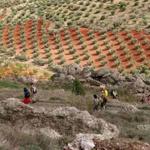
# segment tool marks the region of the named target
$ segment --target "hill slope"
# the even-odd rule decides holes
[[[148,14],[150,1],[146,0],[124,1],[125,0],[117,1],[105,0],[101,1],[97,0],[85,0],[84,2],[80,0],[62,0],[58,1],[38,0],[18,0],[16,1],[10,0],[0,2],[0,57],[8,57],[14,58],[20,61],[26,61],[31,62],[37,65],[47,67],[55,64],[64,65],[62,64],[78,63],[83,66],[88,65],[96,69],[106,66],[112,68],[118,68],[120,71],[125,70],[130,71],[142,65],[146,65],[149,66],[150,50],[150,40],[149,27],[150,19]]]

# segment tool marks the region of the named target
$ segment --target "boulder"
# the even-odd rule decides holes
[[[143,81],[140,77],[137,77],[136,81],[134,82],[133,87],[137,88],[136,89],[140,88],[144,88],[145,87],[145,83]]]
[[[73,76],[81,74],[81,73],[83,69],[80,65],[76,64],[69,64],[71,65],[67,65],[63,67],[63,70],[66,75],[68,74],[69,75],[73,75]]]
[[[35,85],[38,81],[39,80],[35,77],[29,77],[21,76],[20,78],[19,76],[17,80],[25,84],[34,83]]]
[[[96,139],[94,140],[95,144],[95,149],[98,150],[149,150],[150,148],[150,144],[141,142],[142,141],[138,141],[130,139],[114,138],[116,139],[112,138],[114,139],[104,140],[98,140]]]
[[[140,110],[135,106],[131,104],[125,102],[121,102],[118,100],[114,100],[110,102],[107,104],[107,110],[119,112],[121,111],[122,112],[129,112],[134,113]]]
[[[59,139],[63,137],[59,134],[59,133],[52,129],[48,127],[44,128],[38,129],[41,134],[45,136],[50,138],[51,139]]]
[[[94,86],[98,86],[102,83],[98,81],[93,79],[94,78],[88,77],[86,80],[89,84]]]
[[[142,125],[137,125],[137,129],[142,130],[150,131],[150,124],[140,124]]]
[[[128,82],[135,82],[136,81],[136,77],[132,76],[134,75],[129,74],[127,75],[125,75],[125,81]]]
[[[68,81],[74,81],[75,79],[76,78],[72,75],[67,75],[66,78]]]
[[[52,69],[54,72],[60,74],[58,73],[63,73],[63,67],[59,65],[55,65],[51,67],[53,68]]]
[[[97,71],[96,75],[99,77],[106,77],[110,75],[111,75],[112,71],[108,68],[102,68],[98,71]]]
[[[92,74],[91,69],[90,67],[85,67],[84,69],[83,67],[82,75],[84,78],[88,78],[91,77]]]
[[[66,79],[66,75],[62,73],[60,73],[59,76],[59,78],[57,79],[61,80],[65,80]]]
[[[150,78],[147,78],[143,79],[144,83],[148,85],[150,85]]]

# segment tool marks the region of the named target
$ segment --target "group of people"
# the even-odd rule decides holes
[[[93,110],[96,111],[100,108],[99,107],[102,109],[105,109],[107,103],[109,98],[108,99],[109,93],[105,85],[101,85],[100,87],[99,96],[95,94],[93,96]],[[34,83],[31,83],[29,89],[25,87],[24,90],[24,98],[22,102],[25,104],[35,103],[36,102],[36,98],[35,98],[37,93],[37,89]],[[117,96],[117,94],[115,90],[112,90],[110,93],[110,95],[114,98],[118,97]]]
[[[37,89],[35,85],[33,84],[35,83],[31,83],[30,85],[30,89],[29,89],[25,87],[24,90],[24,98],[22,102],[25,104],[34,103],[35,101],[35,96],[37,92]]]
[[[101,85],[100,87],[99,96],[95,94],[93,96],[93,110],[96,111],[100,108],[99,107],[102,109],[105,109],[106,108],[106,104],[107,104],[109,97],[108,99],[109,93],[105,85]],[[110,94],[113,98],[117,98],[117,92],[114,90],[113,89],[110,93]]]

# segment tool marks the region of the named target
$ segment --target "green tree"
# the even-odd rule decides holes
[[[72,88],[72,92],[76,94],[77,95],[85,95],[85,93],[84,88],[81,83],[78,79],[76,79],[73,81]]]

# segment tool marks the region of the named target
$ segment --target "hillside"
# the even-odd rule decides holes
[[[0,150],[105,150],[150,150],[150,12],[150,0],[0,0]]]
[[[86,66],[88,65],[96,69],[103,67],[117,68],[121,71],[128,71],[133,70],[142,65],[146,65],[149,66],[150,52],[150,40],[149,27],[150,19],[148,14],[149,8],[149,1],[145,0],[125,1],[115,2],[117,1],[99,1],[97,0],[93,1],[87,0],[83,2],[79,0],[74,1],[70,0],[55,1],[39,0],[38,1],[28,0],[8,1],[2,1],[0,7],[0,45],[1,57],[7,56],[5,57],[16,59],[20,61],[28,61],[40,66],[44,66],[50,68],[53,64],[57,64],[61,65],[65,64],[76,63]]]

